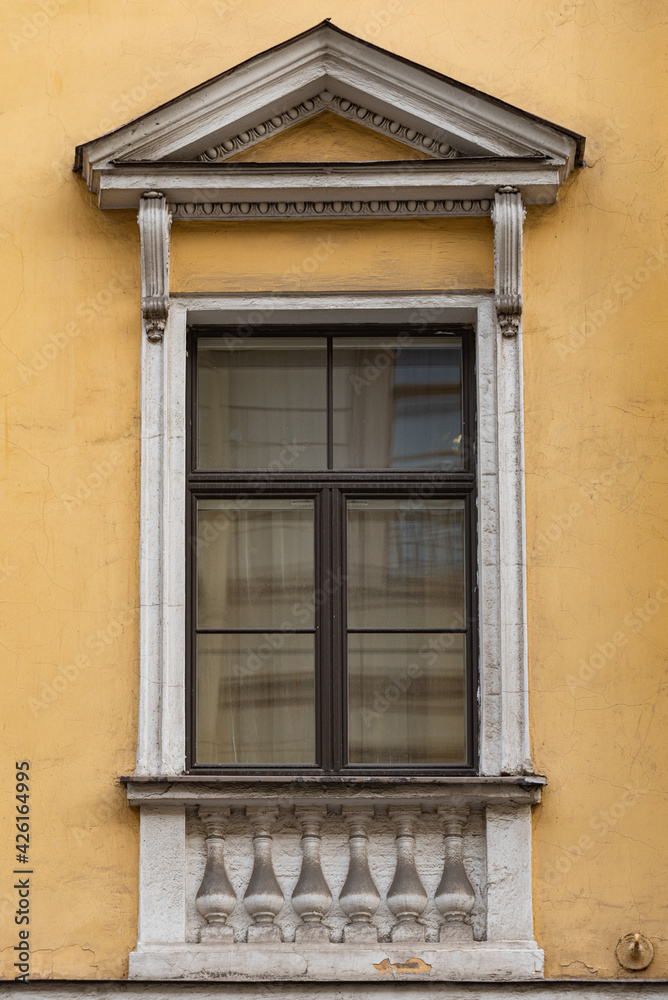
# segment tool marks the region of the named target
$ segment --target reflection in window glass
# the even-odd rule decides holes
[[[285,633],[249,635],[229,634],[200,634],[197,638],[197,762],[202,763],[237,764],[309,764],[315,761],[314,636]]]
[[[464,501],[459,499],[423,500],[404,499],[348,499],[348,626],[363,628],[462,628],[465,624],[465,561],[464,557],[465,515]]]
[[[351,338],[335,338],[333,385],[334,468],[340,468],[457,470],[463,465],[462,348],[460,338],[444,337],[438,338],[406,338],[382,340]]]
[[[462,634],[442,633],[353,634],[348,635],[349,721],[349,761],[353,764],[462,764],[466,759],[466,693],[465,638]]]
[[[326,340],[319,338],[227,338],[201,338],[198,347],[198,467],[204,469],[263,469],[274,471],[327,468],[326,426]]]
[[[197,625],[202,628],[280,628],[294,622],[294,609],[297,604],[308,610],[308,618],[300,613],[300,625],[313,625],[314,591],[314,504],[309,500],[240,498],[233,500],[198,500],[197,571]]]

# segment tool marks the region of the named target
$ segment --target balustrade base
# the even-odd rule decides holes
[[[480,942],[468,944],[426,943],[417,941],[413,944],[377,946],[328,944],[306,947],[296,943],[221,945],[217,943],[194,945],[159,944],[141,946],[130,955],[129,978],[136,980],[183,980],[200,979],[222,981],[293,981],[406,981],[500,980],[527,981],[543,975],[543,952],[535,942]]]
[[[247,933],[249,943],[280,943],[282,940],[282,934],[278,925],[272,924],[256,924],[249,927]]]
[[[375,925],[359,921],[345,926],[343,930],[343,941],[346,943],[370,944],[378,941],[378,931]]]
[[[234,932],[232,926],[218,925],[210,925],[202,928],[200,932],[200,939],[202,943],[217,943],[234,944]]]
[[[471,925],[463,922],[452,921],[454,922],[448,922],[441,926],[439,930],[439,942],[443,943],[462,942],[473,942],[473,929]]]
[[[311,942],[326,943],[330,941],[330,931],[328,926],[318,923],[306,924],[296,927],[295,938],[297,943]]]
[[[417,921],[411,920],[401,920],[392,928],[391,935],[393,942],[424,942],[426,935],[425,926]]]

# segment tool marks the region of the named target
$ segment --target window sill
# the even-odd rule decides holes
[[[540,801],[542,788],[548,783],[543,775],[394,777],[390,776],[330,776],[308,775],[297,776],[185,775],[174,776],[122,776],[119,781],[126,786],[129,804],[137,806],[151,804],[192,806],[210,804],[222,806],[243,805],[258,801],[265,805],[322,803],[324,798],[330,806],[365,803],[391,805],[418,801],[428,809],[430,802],[435,807],[442,802],[475,805],[504,804],[533,805]]]

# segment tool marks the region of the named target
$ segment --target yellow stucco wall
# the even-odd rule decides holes
[[[173,292],[290,291],[327,291],[343,287],[352,290],[456,289],[493,288],[493,232],[489,218],[420,220],[370,220],[361,225],[354,220],[288,222],[174,223],[173,229],[170,283]]]
[[[667,236],[662,229],[661,137],[665,131],[660,62],[665,3],[655,0],[483,0],[474,6],[466,0],[339,0],[334,18],[342,28],[587,135],[587,166],[568,183],[557,206],[528,212],[525,243],[525,371],[531,708],[534,761],[551,782],[534,822],[535,927],[549,976],[618,976],[613,947],[620,935],[637,929],[653,938],[657,956],[644,977],[668,976],[668,943],[665,930],[668,727],[665,670],[667,584],[665,391],[668,344],[663,325]],[[0,527],[0,615],[3,649],[3,725],[0,745],[1,973],[13,977],[13,762],[30,759],[32,780],[33,975],[62,977],[125,976],[137,920],[137,820],[125,804],[116,776],[132,770],[136,735],[140,332],[138,234],[132,213],[101,213],[71,168],[74,147],[334,13],[324,0],[104,0],[4,0],[0,67],[2,211],[0,219],[0,366],[6,425]],[[375,224],[362,235],[345,223],[348,276],[382,260],[385,282],[431,288],[440,267],[445,285],[453,281],[454,262],[488,288],[492,269],[471,237],[475,229],[489,254],[488,223]],[[249,247],[253,225],[205,233],[176,226],[173,276],[183,291],[194,282],[189,256],[199,252],[213,282],[224,240]],[[428,234],[429,250],[408,265],[399,252],[402,233]],[[313,227],[298,237],[288,225],[291,262],[310,252]],[[281,222],[266,227],[267,240],[278,241]]]

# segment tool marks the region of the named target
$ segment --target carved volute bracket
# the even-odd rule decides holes
[[[339,901],[342,909],[350,919],[350,923],[345,926],[343,934],[345,942],[377,942],[378,932],[372,921],[380,903],[380,896],[370,872],[368,860],[368,838],[367,827],[373,816],[373,807],[359,807],[351,810],[343,810],[349,829],[349,845],[350,859],[347,877],[341,892]]]
[[[392,930],[392,941],[415,940],[425,940],[425,929],[423,924],[419,923],[419,918],[427,903],[428,897],[417,871],[415,860],[415,842],[414,827],[420,815],[420,808],[410,809],[390,809],[389,813],[397,828],[396,842],[397,860],[394,878],[389,890],[387,900],[388,906],[398,921]]]
[[[224,832],[229,821],[230,811],[228,807],[215,810],[206,810],[200,809],[199,814],[206,831],[206,840],[207,862],[203,878],[196,897],[196,906],[199,913],[208,922],[201,932],[201,941],[223,941],[231,943],[234,938],[232,927],[227,926],[227,921],[236,903],[236,896],[227,875],[224,860]]]
[[[494,235],[495,302],[499,326],[504,337],[512,337],[518,333],[522,312],[522,239],[525,211],[520,191],[514,187],[505,186],[497,189],[492,214]]]
[[[274,871],[272,859],[272,840],[271,829],[277,818],[277,809],[258,807],[248,807],[246,811],[248,819],[253,829],[254,864],[250,880],[244,896],[244,904],[254,923],[248,930],[248,941],[282,941],[280,929],[274,922],[283,905],[284,897]]]
[[[444,845],[445,851],[443,875],[436,892],[434,902],[445,922],[440,931],[440,940],[472,940],[473,935],[470,923],[470,916],[475,900],[474,892],[466,873],[463,861],[463,829],[468,818],[468,807],[440,807],[437,812],[444,831]]]
[[[329,929],[321,922],[332,906],[332,895],[322,871],[320,856],[321,838],[321,828],[326,810],[318,807],[309,807],[296,810],[296,817],[302,829],[301,847],[302,851],[302,863],[300,875],[292,896],[292,906],[303,922],[296,930],[296,941],[329,941]]]
[[[161,341],[164,333],[169,307],[169,264],[171,215],[164,196],[160,192],[150,191],[141,196],[138,218],[141,240],[141,265],[142,313],[148,340],[155,343]]]

